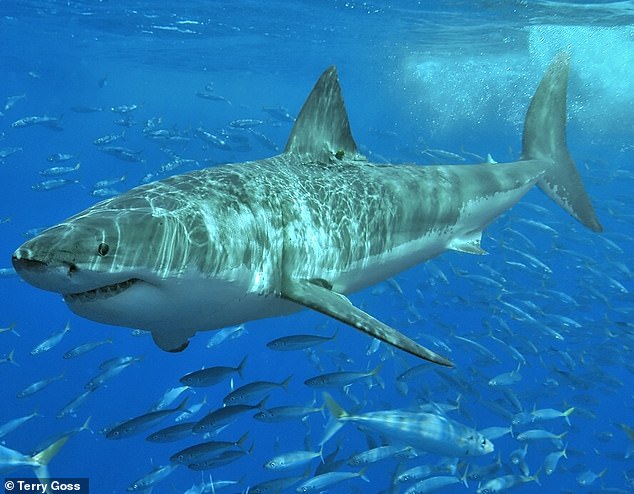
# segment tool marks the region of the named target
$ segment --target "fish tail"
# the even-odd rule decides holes
[[[242,449],[242,447],[249,435],[250,431],[248,431],[242,435],[236,442],[236,446],[241,447]]]
[[[242,373],[248,357],[248,355],[246,355],[241,361],[237,368],[237,371],[241,378],[243,378],[243,373]]]
[[[94,430],[93,432],[92,429],[89,428],[89,424],[91,420],[92,416],[89,416],[85,421],[83,425],[79,428],[78,432],[80,432],[86,430],[87,430],[94,434]]]
[[[539,478],[539,474],[541,473],[542,468],[540,467],[535,474],[530,477],[531,480],[534,480],[537,485],[541,486],[541,482]]]
[[[49,462],[54,458],[71,436],[67,434],[62,437],[38,453],[32,456],[32,459],[36,461],[38,465],[34,470],[37,478],[41,480],[43,479],[50,478],[48,467]]]
[[[590,199],[585,189],[577,169],[569,153],[566,142],[566,98],[569,69],[569,55],[564,52],[558,54],[548,68],[533,97],[526,115],[524,128],[522,160],[537,160],[551,163],[537,183],[545,193],[571,215],[587,227],[596,232],[602,231],[602,227],[597,218]]]
[[[284,381],[283,380],[280,384],[284,389],[288,389],[288,386],[293,376],[291,373]]]
[[[369,468],[366,466],[358,472],[358,476],[362,479],[367,482],[370,482],[370,479],[364,475],[367,470]]]
[[[576,407],[571,407],[562,413],[566,422],[570,427],[571,423],[569,419],[569,416],[574,412],[575,408]]]
[[[332,397],[329,393],[324,392],[323,395],[325,404],[330,414],[334,417],[339,420],[349,416],[349,415]]]
[[[460,480],[465,486],[466,488],[470,487],[468,485],[467,479],[468,479],[469,464],[466,464],[466,466],[465,470],[463,474],[460,478]]]

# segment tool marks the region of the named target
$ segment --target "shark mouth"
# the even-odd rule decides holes
[[[134,278],[121,282],[96,288],[88,291],[76,293],[66,294],[64,295],[64,299],[67,303],[84,302],[90,302],[109,298],[120,294],[141,280]]]

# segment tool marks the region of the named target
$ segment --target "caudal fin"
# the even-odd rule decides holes
[[[566,145],[566,98],[569,69],[569,57],[567,53],[559,53],[548,68],[531,101],[525,120],[522,159],[546,161],[552,164],[537,184],[547,195],[585,226],[596,232],[602,231],[602,227],[597,218],[594,209]]]

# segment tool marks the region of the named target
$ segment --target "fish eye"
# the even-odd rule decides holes
[[[482,438],[481,445],[483,448],[487,447],[487,442],[488,442],[486,438],[484,438],[483,440]]]
[[[102,257],[106,256],[109,251],[109,245],[106,243],[100,243],[98,246],[97,250],[97,254],[101,257]]]

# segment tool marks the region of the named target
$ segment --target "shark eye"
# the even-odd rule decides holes
[[[105,243],[100,243],[98,246],[97,251],[98,255],[102,257],[106,256],[109,251],[109,245]]]

